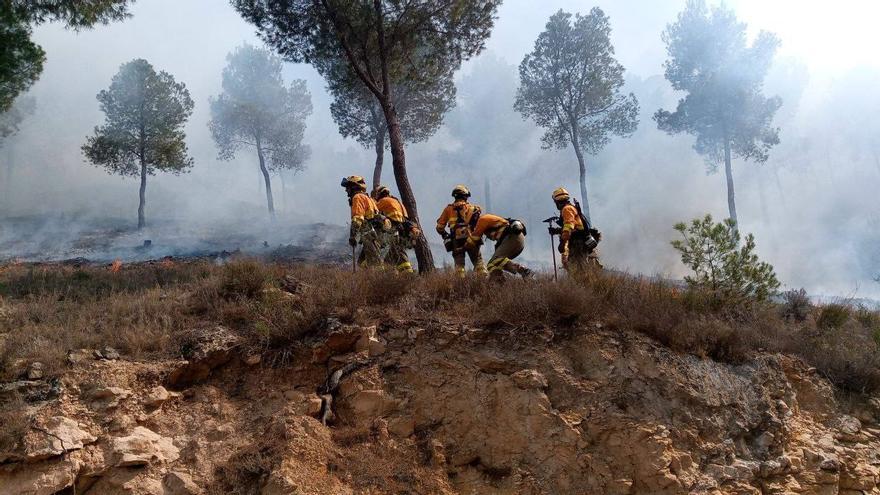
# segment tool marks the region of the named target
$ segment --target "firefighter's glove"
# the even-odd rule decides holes
[[[565,250],[567,246],[567,242],[565,241],[561,241],[558,243],[557,250],[560,254],[564,254]]]
[[[562,229],[558,227],[549,227],[548,230],[550,235],[561,235],[562,233]]]
[[[355,247],[357,245],[357,241],[355,236],[350,236],[348,242],[351,247]]]

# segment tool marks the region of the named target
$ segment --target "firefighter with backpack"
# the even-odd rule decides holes
[[[525,248],[526,227],[522,221],[515,219],[477,212],[470,220],[470,228],[471,232],[466,242],[466,248],[471,249],[478,246],[482,241],[483,236],[496,242],[494,253],[487,265],[490,279],[504,281],[504,271],[527,278],[533,275],[531,270],[513,261]]]
[[[387,229],[386,220],[380,213],[376,203],[366,192],[366,183],[364,178],[360,176],[350,176],[341,180],[341,186],[346,189],[351,209],[351,224],[349,240],[349,244],[354,249],[359,241],[362,247],[356,262],[362,266],[378,266],[382,265],[381,252],[381,244],[380,233]]]
[[[473,217],[481,212],[480,206],[468,202],[471,194],[468,188],[463,185],[456,185],[452,191],[454,202],[446,206],[437,221],[436,229],[443,239],[446,250],[452,253],[456,271],[462,277],[465,273],[465,256],[469,257],[473,266],[473,271],[482,274],[487,273],[480,249],[480,242],[468,246],[467,242],[470,232],[469,225]]]
[[[560,239],[557,249],[562,256],[563,267],[571,274],[581,273],[588,269],[601,269],[602,265],[599,261],[598,243],[601,239],[601,232],[591,227],[581,210],[580,204],[572,198],[567,190],[561,187],[553,191],[552,198],[557,208],[560,212],[560,216],[555,218],[560,227],[549,226],[550,236],[559,235]]]
[[[412,248],[420,233],[418,226],[410,220],[406,209],[399,199],[391,195],[390,189],[384,185],[378,187],[374,192],[379,212],[387,218],[390,223],[390,229],[385,232],[386,243],[388,247],[388,252],[385,259],[385,263],[394,267],[399,273],[413,273],[413,268],[407,254],[407,249]]]

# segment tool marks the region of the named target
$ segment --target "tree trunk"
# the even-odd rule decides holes
[[[279,177],[281,182],[282,190],[282,212],[286,213],[288,210],[288,201],[286,187],[286,183],[284,175],[284,170],[279,171]]]
[[[387,130],[383,128],[377,130],[375,145],[376,160],[373,173],[372,190],[376,191],[381,184],[381,178],[384,159],[384,153]]]
[[[396,183],[401,196],[401,200],[408,211],[410,219],[420,225],[416,201],[407,175],[405,159],[405,154],[398,115],[389,98],[381,104],[386,121],[392,157],[392,162]],[[422,232],[416,241],[415,250],[420,273],[428,273],[434,269],[433,257],[427,240]]]
[[[268,210],[270,214],[271,219],[275,219],[275,212],[274,203],[269,172],[265,164],[265,160],[262,148],[259,139],[257,139],[257,147],[256,145],[259,161],[260,169],[262,173],[265,187]]]
[[[739,231],[739,225],[736,208],[735,199],[734,181],[732,172],[731,155],[730,143],[729,139],[726,139],[724,145],[724,155],[727,189],[727,193],[729,213],[729,218],[735,222],[735,229]]]
[[[579,164],[579,175],[581,194],[581,199],[582,213],[586,218],[588,223],[592,225],[592,220],[590,212],[588,193],[586,183],[586,168],[584,156],[579,144],[579,138],[576,127],[572,127],[572,142]]]
[[[138,230],[145,228],[145,197],[147,174],[147,167],[143,158],[141,158],[141,167],[139,197],[138,220]]]

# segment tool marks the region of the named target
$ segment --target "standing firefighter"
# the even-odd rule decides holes
[[[452,253],[457,274],[464,276],[465,272],[465,255],[470,258],[474,272],[486,274],[486,270],[482,257],[479,244],[467,246],[467,242],[469,234],[469,224],[475,214],[479,215],[481,208],[477,205],[471,204],[467,201],[471,195],[467,187],[463,185],[456,185],[452,192],[454,202],[446,206],[437,221],[436,230],[444,240],[447,251]],[[445,231],[448,225],[449,232]]]
[[[561,214],[558,220],[560,228],[550,228],[551,235],[560,235],[558,250],[562,257],[563,267],[571,274],[582,272],[588,268],[602,268],[598,258],[597,246],[602,234],[591,228],[582,213],[576,200],[572,200],[567,190],[561,187],[554,191],[552,197]]]
[[[359,239],[362,246],[358,259],[358,264],[365,266],[377,266],[381,264],[380,247],[380,242],[377,229],[381,230],[383,221],[375,201],[366,194],[366,183],[364,178],[359,176],[351,176],[343,179],[341,184],[346,190],[351,208],[351,225],[349,243],[353,248],[357,245]]]
[[[390,230],[386,232],[389,250],[385,260],[386,264],[395,267],[398,272],[405,273],[413,273],[413,268],[407,254],[407,249],[412,248],[419,233],[418,228],[409,218],[407,211],[400,200],[391,195],[390,189],[385,186],[379,186],[376,190],[377,205],[379,212],[387,218],[391,224]]]
[[[476,213],[471,220],[472,231],[467,240],[466,244],[468,248],[478,246],[482,239],[483,235],[492,240],[496,241],[495,251],[487,266],[491,278],[503,280],[503,271],[521,275],[525,278],[532,276],[532,271],[527,268],[512,261],[516,257],[521,254],[525,247],[526,228],[522,221],[514,219],[507,219],[491,214],[482,214]]]

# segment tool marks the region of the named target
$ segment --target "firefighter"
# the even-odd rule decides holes
[[[532,270],[511,261],[524,251],[526,230],[522,221],[513,219],[506,219],[495,215],[476,213],[470,220],[471,232],[466,243],[467,247],[471,248],[478,245],[484,235],[490,239],[496,241],[495,251],[487,266],[490,278],[503,280],[503,271],[529,278],[532,274]]]
[[[390,221],[391,227],[386,233],[389,250],[385,259],[385,263],[396,268],[399,273],[413,273],[413,268],[407,254],[407,249],[413,247],[414,243],[420,232],[414,222],[410,220],[406,209],[399,199],[391,195],[390,189],[385,186],[379,186],[375,192],[379,212]]]
[[[574,204],[568,191],[561,187],[553,191],[552,197],[560,214],[560,228],[551,228],[551,233],[559,235],[560,239],[557,250],[561,253],[563,266],[570,274],[579,272],[586,268],[603,268],[598,258],[599,254],[597,247],[598,242],[601,238],[601,234],[587,225],[578,207]]]
[[[486,270],[480,249],[480,244],[476,244],[469,247],[466,245],[469,234],[469,224],[474,214],[481,211],[480,206],[467,202],[471,195],[468,188],[463,185],[456,185],[452,191],[454,202],[446,206],[437,221],[436,230],[444,240],[447,251],[452,253],[456,271],[459,275],[464,276],[465,272],[465,256],[469,257],[475,273],[485,274]]]
[[[351,208],[351,225],[349,241],[350,246],[355,247],[359,239],[362,246],[358,259],[358,264],[365,266],[380,266],[382,261],[380,256],[381,248],[379,233],[383,227],[383,219],[374,200],[366,194],[366,183],[364,178],[359,176],[351,176],[343,179],[341,184],[346,190]]]

